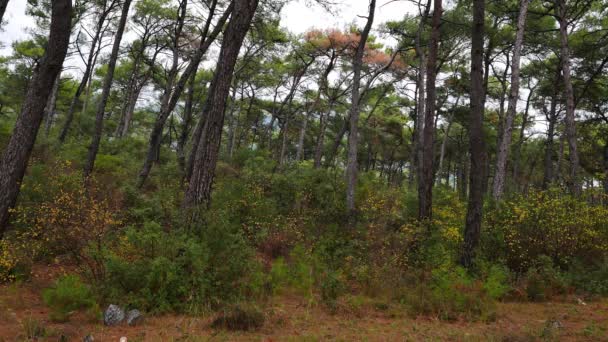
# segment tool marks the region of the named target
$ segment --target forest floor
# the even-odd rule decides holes
[[[263,328],[253,332],[231,332],[211,328],[212,314],[203,317],[175,316],[147,317],[142,325],[135,327],[120,326],[108,327],[77,314],[67,323],[54,323],[49,320],[49,310],[44,304],[41,297],[42,290],[50,285],[55,277],[63,272],[60,266],[47,267],[36,267],[31,280],[18,284],[0,286],[0,341],[21,341],[28,340],[28,335],[40,336],[29,340],[44,341],[82,341],[87,334],[93,335],[95,341],[118,341],[123,335],[130,341],[345,341],[536,341],[544,340],[575,341],[608,341],[608,300],[580,304],[575,298],[558,302],[534,303],[499,303],[497,319],[492,323],[474,322],[447,322],[429,317],[410,318],[401,309],[368,305],[355,310],[339,310],[331,314],[323,305],[308,305],[306,299],[298,296],[281,296],[272,300],[264,306],[267,318]]]

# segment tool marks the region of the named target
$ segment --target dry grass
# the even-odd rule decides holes
[[[356,341],[551,341],[608,341],[608,300],[579,305],[575,300],[556,303],[499,303],[497,321],[488,324],[465,322],[447,323],[432,317],[407,317],[405,308],[396,305],[361,297],[346,297],[339,301],[337,310],[332,313],[321,305],[311,305],[305,298],[287,295],[272,300],[264,305],[265,322],[262,328],[254,331],[240,332],[212,329],[212,323],[216,316],[197,317],[177,316],[149,317],[141,327],[106,327],[101,324],[87,322],[85,317],[76,315],[68,322],[60,324],[50,322],[48,309],[44,305],[40,297],[41,289],[49,284],[54,274],[61,273],[58,269],[38,268],[31,282],[0,287],[0,341],[24,341],[28,332],[33,327],[45,333],[38,340],[57,341],[62,335],[69,340],[81,341],[87,334],[93,335],[96,341],[116,341],[122,336],[128,337],[129,341]],[[560,329],[555,327],[554,321],[560,321]]]

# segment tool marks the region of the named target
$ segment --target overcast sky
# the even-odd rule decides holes
[[[293,33],[302,33],[312,28],[322,29],[329,28],[345,28],[355,21],[362,27],[364,18],[357,17],[367,15],[369,0],[337,0],[335,15],[330,14],[318,6],[307,6],[305,0],[292,0],[283,10],[281,24]],[[3,45],[1,52],[2,56],[9,54],[12,41],[25,39],[28,35],[27,31],[34,27],[32,19],[25,14],[27,0],[10,0],[5,16],[5,24],[0,35],[0,40]],[[378,0],[376,14],[375,27],[386,21],[401,19],[407,13],[415,10],[413,4],[406,0]],[[388,40],[388,44],[393,43]]]

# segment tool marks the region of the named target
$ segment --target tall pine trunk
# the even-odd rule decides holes
[[[559,22],[560,31],[562,75],[564,84],[566,105],[565,126],[565,133],[569,148],[570,170],[569,179],[567,183],[571,192],[574,196],[578,196],[583,192],[579,178],[579,158],[576,137],[574,95],[571,77],[570,54],[568,39],[568,22],[566,4],[566,0],[558,0]]]
[[[418,197],[419,203],[418,220],[428,220],[432,218],[432,194],[434,167],[434,141],[435,119],[436,97],[436,85],[437,61],[442,11],[442,0],[434,0],[431,36],[429,46],[428,62],[426,67],[427,77],[427,90],[424,120],[422,154],[421,166],[422,164],[421,172],[418,176],[419,181],[418,188]]]
[[[128,18],[129,11],[132,0],[125,0],[123,4],[120,20],[115,34],[113,46],[108,66],[108,70],[105,76],[102,91],[101,97],[97,105],[95,125],[95,129],[91,143],[89,147],[87,160],[83,170],[85,179],[88,178],[93,170],[96,158],[99,148],[103,132],[104,119],[106,106],[109,98],[112,85],[114,78],[114,74],[118,57],[120,46]]]
[[[370,0],[369,7],[369,12],[366,25],[361,33],[360,38],[353,61],[353,77],[349,125],[348,146],[348,152],[346,172],[346,181],[347,185],[346,194],[346,207],[349,220],[353,220],[355,216],[355,192],[357,180],[358,162],[357,163],[358,145],[358,129],[360,110],[359,106],[361,73],[366,42],[373,23],[375,11],[376,0]]]
[[[515,118],[517,107],[517,102],[519,98],[520,77],[520,59],[525,29],[526,17],[528,8],[529,0],[520,0],[520,6],[517,27],[516,39],[513,50],[513,55],[511,69],[511,84],[508,103],[508,107],[504,123],[502,135],[497,154],[496,168],[494,177],[493,190],[492,194],[494,199],[497,200],[501,198],[503,194],[505,184],[507,160],[512,137],[513,123]]]
[[[10,208],[15,205],[31,152],[35,143],[36,137],[44,116],[44,110],[57,76],[60,72],[67,53],[71,29],[72,4],[71,0],[53,0],[52,7],[50,33],[46,50],[44,55],[34,70],[34,75],[29,84],[27,94],[20,113],[17,119],[11,136],[0,161],[0,236],[4,234],[8,221]]]
[[[192,171],[188,186],[184,195],[183,207],[194,207],[199,205],[210,206],[212,188],[221,140],[225,115],[226,103],[229,93],[234,70],[240,49],[247,33],[258,5],[258,0],[234,0],[234,14],[227,27],[222,44],[215,73],[208,96],[203,109],[207,116],[205,122],[197,149],[193,151],[195,155]]]
[[[426,87],[425,83],[426,79],[425,76],[427,68],[427,60],[424,49],[422,47],[422,38],[427,18],[430,12],[431,1],[428,0],[421,15],[415,39],[415,50],[419,65],[416,83],[417,95],[416,104],[415,123],[413,135],[413,144],[409,180],[410,187],[415,179],[420,177],[422,170],[423,147],[424,143],[423,131],[424,123],[423,119],[425,114],[425,91]]]
[[[469,130],[469,146],[471,158],[469,189],[469,196],[464,235],[464,241],[461,253],[460,262],[463,266],[468,268],[472,266],[476,249],[479,243],[482,219],[486,154],[483,133],[484,101],[483,61],[484,35],[485,0],[473,0],[473,21],[471,55],[471,95],[470,104],[471,110]]]

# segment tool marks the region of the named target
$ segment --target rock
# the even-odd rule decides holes
[[[94,342],[94,339],[92,335],[88,334],[83,340],[83,342]]]
[[[556,329],[561,329],[563,328],[563,324],[560,321],[556,320],[550,320],[551,328]]]
[[[113,304],[110,304],[104,313],[104,324],[108,326],[113,326],[118,324],[122,322],[125,318],[125,311],[118,306]]]
[[[138,310],[137,309],[133,309],[133,310],[128,311],[126,317],[127,324],[130,326],[134,326],[138,325],[142,323],[144,317],[142,313]]]
[[[127,337],[124,337],[124,336],[120,338],[119,342],[127,342]]]

